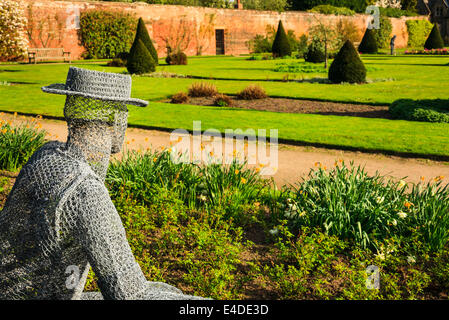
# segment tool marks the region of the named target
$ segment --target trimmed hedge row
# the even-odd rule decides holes
[[[392,103],[389,108],[390,113],[394,119],[401,119],[406,120],[428,122],[449,123],[449,100],[435,99],[437,100],[420,100],[404,99],[400,99]]]

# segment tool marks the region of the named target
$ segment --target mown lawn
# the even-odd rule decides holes
[[[364,118],[280,113],[197,106],[165,104],[160,101],[179,91],[186,91],[190,84],[200,80],[185,78],[165,78],[133,77],[133,96],[152,101],[149,107],[144,109],[130,107],[129,125],[154,127],[191,129],[193,120],[201,120],[203,130],[211,128],[222,130],[227,128],[238,129],[279,129],[279,139],[331,146],[404,153],[449,156],[449,125]],[[362,57],[369,71],[367,77],[374,82],[363,85],[339,85],[266,81],[285,77],[286,73],[273,71],[277,63],[294,63],[293,59],[248,61],[246,57],[212,57],[190,58],[188,66],[159,66],[157,71],[170,72],[191,76],[247,80],[206,80],[213,82],[222,93],[234,94],[250,84],[257,83],[265,88],[269,95],[286,97],[386,105],[399,98],[422,99],[447,99],[449,90],[445,84],[449,82],[449,57],[367,55]],[[64,82],[69,65],[65,64],[19,65],[2,65],[0,67],[0,110],[56,116],[62,116],[64,97],[41,93],[40,86],[56,82]],[[124,68],[107,67],[105,61],[92,63],[76,63],[75,66],[111,72],[124,72]],[[325,73],[290,74],[288,78],[325,78]]]

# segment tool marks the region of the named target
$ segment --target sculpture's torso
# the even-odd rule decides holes
[[[74,222],[73,218],[64,214],[62,207],[73,189],[84,179],[98,179],[87,163],[65,150],[65,144],[57,142],[49,142],[35,153],[21,171],[3,209],[0,213],[0,299],[62,299],[79,298],[84,286],[85,280],[89,266],[86,256],[79,245],[71,236],[71,232]],[[76,277],[81,277],[79,285],[74,288],[69,278],[71,274]],[[72,273],[78,269],[80,274]]]

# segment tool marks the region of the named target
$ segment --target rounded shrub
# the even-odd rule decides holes
[[[168,54],[165,60],[167,64],[172,65],[187,65],[187,55],[183,52],[179,51],[177,52],[173,52]]]
[[[140,39],[138,39],[131,48],[128,58],[127,63],[127,69],[129,73],[134,74],[140,74],[154,72],[155,70],[155,63],[150,53]]]
[[[325,52],[323,44],[320,41],[314,40],[309,45],[306,52],[304,53],[304,57],[305,61],[315,63],[320,63],[325,61]]]
[[[136,32],[136,36],[134,41],[136,41],[136,39],[140,39],[150,53],[156,65],[158,65],[158,56],[157,51],[155,48],[146,28],[145,24],[142,18],[139,18]]]
[[[429,50],[434,49],[440,49],[444,47],[444,43],[440,33],[437,25],[435,24],[432,29],[424,45],[424,48]]]
[[[444,99],[426,100],[399,99],[395,101],[390,105],[389,110],[392,118],[415,121],[430,122],[449,123],[449,101]]]
[[[364,83],[366,80],[366,69],[351,41],[347,40],[338,53],[336,57],[331,65],[329,69],[328,76],[329,80],[334,83],[340,83],[344,82],[351,83]]]
[[[358,51],[362,53],[373,54],[377,53],[378,49],[375,35],[373,30],[367,28],[360,44],[359,43]]]
[[[279,21],[279,23],[277,31],[272,47],[272,52],[274,57],[278,57],[291,56],[292,53],[291,46],[286,33],[283,26],[282,21]]]

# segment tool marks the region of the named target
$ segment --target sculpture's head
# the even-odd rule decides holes
[[[88,145],[96,145],[101,146],[102,152],[106,152],[106,148],[111,153],[116,153],[120,151],[124,138],[127,126],[127,119],[128,113],[127,104],[130,104],[143,107],[147,105],[147,101],[131,98],[131,77],[127,75],[112,73],[108,73],[74,67],[70,67],[65,84],[55,84],[41,88],[44,92],[67,95],[64,110],[64,115],[69,127],[69,138],[81,140],[76,142],[80,147],[84,143]]]

